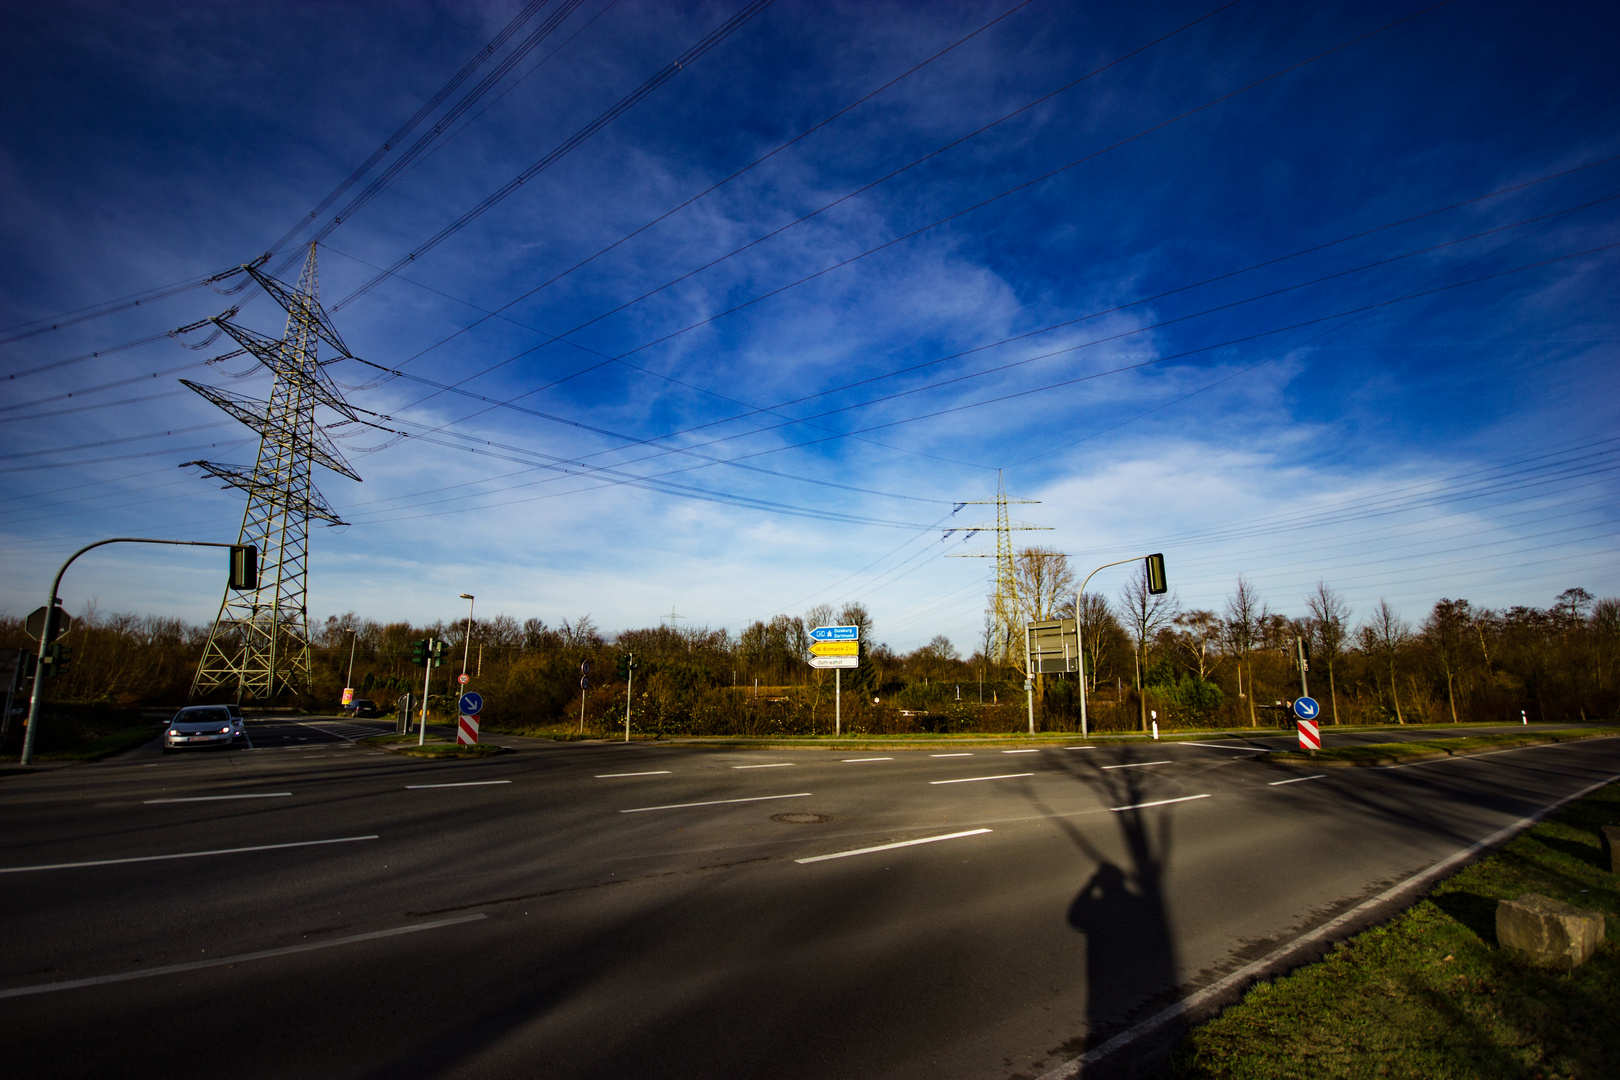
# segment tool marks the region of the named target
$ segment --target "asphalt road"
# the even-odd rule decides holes
[[[1620,774],[1620,738],[1378,769],[1311,769],[1264,764],[1254,749],[1226,743],[1132,743],[1080,749],[837,752],[529,742],[499,758],[444,762],[395,757],[349,741],[387,724],[250,721],[254,748],[160,756],[152,747],[100,764],[0,779],[0,904],[5,926],[0,959],[0,1058],[14,1076],[442,1077],[1033,1077],[1553,801]],[[1128,1070],[1128,1052],[1095,1071]]]

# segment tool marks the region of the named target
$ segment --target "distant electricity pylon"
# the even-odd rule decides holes
[[[188,462],[249,496],[238,543],[256,545],[261,553],[258,586],[240,590],[227,588],[192,685],[192,696],[235,683],[239,698],[262,699],[310,688],[311,668],[307,605],[308,533],[311,519],[344,525],[311,482],[314,463],[354,480],[360,480],[314,417],[319,405],[340,414],[340,425],[359,421],[322,365],[352,355],[319,303],[315,247],[312,243],[295,289],[258,269],[261,262],[240,267],[288,313],[284,337],[274,340],[232,323],[235,310],[207,320],[234,340],[274,375],[269,401],[261,401],[181,380],[185,385],[260,434],[260,447],[252,468],[201,461]],[[324,363],[318,356],[321,341],[338,354]]]
[[[944,530],[946,538],[954,532],[996,531],[994,587],[991,610],[993,626],[993,639],[990,645],[990,657],[1000,664],[1015,663],[1013,644],[1015,632],[1019,639],[1023,638],[1022,608],[1019,601],[1013,549],[1010,533],[1014,531],[1050,531],[1050,527],[1010,521],[1008,510],[1009,504],[1038,504],[1040,500],[1012,499],[1007,498],[1003,476],[998,469],[998,492],[995,501],[968,501],[957,504],[958,508],[968,505],[996,505],[996,524],[986,523]],[[992,557],[987,552],[959,553],[953,557]]]

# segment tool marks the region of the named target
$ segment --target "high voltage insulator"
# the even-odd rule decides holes
[[[314,417],[317,407],[324,406],[350,422],[358,419],[324,369],[318,353],[322,341],[341,358],[353,357],[319,302],[315,244],[311,244],[296,288],[290,288],[252,264],[241,268],[288,312],[284,336],[275,340],[234,324],[235,311],[207,320],[256,358],[274,376],[269,401],[261,401],[181,380],[184,384],[261,435],[256,464],[245,466],[199,461],[186,462],[249,495],[238,544],[255,545],[262,554],[256,582],[240,589],[228,586],[193,682],[193,695],[235,683],[243,698],[260,699],[310,687],[311,665],[307,612],[308,529],[311,519],[344,524],[312,484],[312,466],[317,464],[351,479],[360,480]]]

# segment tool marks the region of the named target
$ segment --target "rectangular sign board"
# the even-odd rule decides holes
[[[812,656],[858,656],[860,651],[860,643],[856,641],[830,641],[822,642],[818,641],[811,645],[810,652]]]
[[[812,638],[816,641],[859,641],[859,626],[823,626],[814,628],[810,633]]]
[[[818,669],[855,669],[859,667],[859,657],[854,655],[846,656],[812,656],[809,661],[810,667]]]
[[[1079,643],[1075,619],[1059,619],[1027,624],[1026,629],[1030,666],[1032,673],[1072,673],[1078,671]]]

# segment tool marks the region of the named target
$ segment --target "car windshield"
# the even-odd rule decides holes
[[[173,723],[178,724],[206,724],[210,725],[228,723],[230,719],[229,713],[223,709],[206,709],[204,710],[184,710],[177,714]]]

